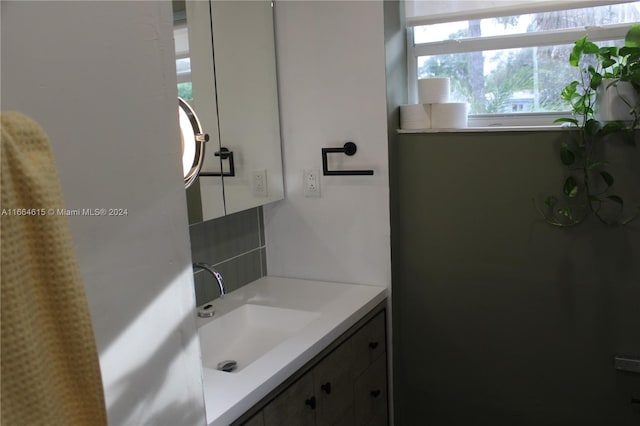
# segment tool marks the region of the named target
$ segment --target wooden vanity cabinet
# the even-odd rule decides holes
[[[315,409],[317,405],[316,399],[314,395],[314,387],[313,378],[311,373],[307,373],[286,389],[263,409],[264,425],[288,425],[311,426],[315,426]]]
[[[356,359],[354,370],[354,425],[363,426],[380,426],[388,424],[387,369],[386,344],[386,329],[385,312],[383,311],[362,327],[352,338]]]
[[[263,411],[260,411],[249,420],[243,424],[245,425],[243,426],[264,426],[264,415]]]
[[[255,426],[379,426],[388,425],[387,388],[386,327],[384,306],[386,302],[383,302],[289,379],[236,421],[232,425]]]
[[[388,424],[387,390],[386,373],[386,357],[381,356],[356,380],[355,385],[354,413],[355,419],[353,425],[360,426],[382,426]]]
[[[353,384],[353,368],[355,359],[352,342],[347,340],[317,364],[312,370],[317,401],[316,414],[316,426],[331,426],[339,424],[339,421],[351,413],[352,417],[354,399]]]

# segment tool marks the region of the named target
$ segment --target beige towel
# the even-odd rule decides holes
[[[106,425],[104,396],[94,336],[83,286],[66,217],[51,212],[64,207],[59,181],[47,135],[34,121],[19,113],[1,113],[1,253],[1,407],[0,423],[7,426],[56,425]],[[32,215],[25,214],[30,208]]]

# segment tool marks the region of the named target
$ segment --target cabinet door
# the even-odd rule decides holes
[[[313,377],[311,373],[307,373],[283,392],[264,408],[264,426],[314,426],[317,400],[314,395]]]
[[[346,412],[344,412],[341,416],[332,426],[354,426],[355,422],[354,407],[350,407]]]
[[[219,121],[220,145],[234,152],[235,176],[224,176],[224,189],[225,211],[227,215],[282,199],[284,195],[281,148],[273,14],[271,0],[247,1],[226,1],[212,0],[210,4],[212,20],[217,104]]]
[[[181,84],[191,84],[191,100],[187,94],[182,95],[196,109],[203,132],[209,135],[210,139],[205,145],[205,154],[201,174],[221,173],[221,158],[214,155],[221,149],[219,138],[218,109],[215,98],[216,86],[214,75],[213,51],[211,44],[211,22],[208,2],[196,1],[181,2],[174,0],[176,56],[184,64],[190,64],[176,76]],[[223,191],[223,179],[219,176],[209,176],[201,175],[187,191],[187,199],[189,219],[189,224],[198,223],[213,218],[224,216],[225,210]],[[182,15],[186,17],[186,22],[181,20]]]
[[[248,421],[243,424],[243,426],[265,426],[263,412],[262,410],[255,415]]]
[[[384,312],[381,312],[366,324],[358,331],[354,335],[352,339],[355,353],[355,363],[354,372],[356,378],[363,372],[386,351],[386,341],[385,318]]]
[[[313,375],[318,404],[316,421],[318,426],[333,426],[339,423],[353,406],[354,391],[353,372],[354,355],[352,341],[348,339],[313,368]]]
[[[284,198],[284,194],[275,47],[272,0],[242,1],[192,1],[174,0],[176,28],[176,55],[180,64],[178,80],[182,85],[191,83],[193,101],[189,100],[198,114],[203,130],[211,138],[205,147],[204,160],[200,177],[187,191],[189,217],[190,225],[269,203]],[[186,11],[186,22],[182,19]],[[185,97],[188,90],[182,90]]]
[[[356,420],[354,424],[358,426],[386,426],[388,423],[386,367],[386,356],[381,356],[356,380],[355,387],[355,399],[354,404]]]

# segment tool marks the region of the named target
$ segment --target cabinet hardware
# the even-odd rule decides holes
[[[371,390],[370,395],[375,398],[376,398],[380,396],[381,392],[381,390],[377,389],[372,391]]]
[[[315,410],[316,406],[316,400],[315,396],[312,396],[312,397],[305,400],[305,404],[309,406],[312,410]]]
[[[327,153],[343,153],[348,156],[353,156],[357,150],[357,145],[353,142],[346,142],[342,148],[322,148],[323,175],[327,176],[348,175],[373,175],[375,171],[371,170],[346,170],[332,171],[328,170],[328,166]]]
[[[369,344],[369,348],[373,350],[377,348],[379,344],[376,340],[375,342],[370,342]]]
[[[321,390],[322,390],[327,394],[331,394],[331,384],[330,382],[324,383],[326,384],[321,385]]]
[[[233,151],[231,151],[225,147],[221,147],[220,151],[215,151],[214,155],[221,158],[221,160],[229,160],[229,172],[225,172],[221,169],[221,173],[215,172],[201,172],[200,175],[203,176],[221,176],[230,177],[235,176],[235,169]]]

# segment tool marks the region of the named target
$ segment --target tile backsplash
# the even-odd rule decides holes
[[[246,284],[266,275],[266,253],[262,207],[255,208],[190,226],[190,233],[192,257],[193,262],[201,262],[210,264],[223,275],[226,291],[230,292]],[[196,303],[200,305],[220,296],[218,287],[211,275],[205,271],[199,271],[194,274]]]

